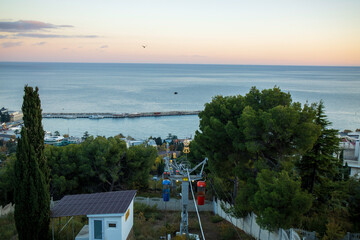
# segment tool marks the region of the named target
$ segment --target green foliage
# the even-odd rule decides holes
[[[340,224],[337,223],[335,219],[331,219],[331,220],[326,226],[326,230],[327,228],[324,238],[323,236],[323,240],[336,240],[343,239],[345,235],[345,233],[343,229],[341,228]]]
[[[148,177],[152,166],[155,162],[156,157],[157,153],[156,149],[152,147],[146,147],[143,145],[138,145],[140,146],[135,146],[128,149],[126,157],[126,165],[131,171],[124,172],[124,177],[127,181],[128,186],[138,188],[143,188],[143,189],[148,187]]]
[[[337,130],[332,129],[328,129],[328,127],[331,123],[326,119],[326,115],[324,113],[324,106],[322,100],[316,107],[316,112],[315,121],[317,125],[321,127],[321,134],[317,139],[312,149],[307,152],[299,160],[296,165],[302,178],[302,187],[312,193],[314,189],[314,184],[323,184],[324,181],[330,181],[334,180],[339,168],[341,168],[341,160],[333,156],[339,152],[339,142],[340,140],[337,136]]]
[[[231,226],[227,224],[223,224],[223,222],[220,226],[220,239],[223,240],[231,240],[236,238],[236,230]]]
[[[349,193],[348,204],[351,222],[354,224],[354,232],[360,232],[360,179],[351,178],[348,180],[349,184]]]
[[[281,227],[287,229],[296,224],[301,215],[307,212],[311,208],[312,199],[310,195],[302,191],[300,186],[301,181],[292,179],[287,172],[283,171],[278,173],[268,170],[263,170],[258,176],[256,180],[259,185],[259,189],[256,193],[254,199],[254,204],[256,211],[259,215],[257,221],[259,225],[269,230],[274,230]]]
[[[13,213],[9,213],[9,214],[0,217],[0,239],[15,239],[15,237],[17,234],[14,218],[14,214]]]
[[[207,156],[209,160],[208,164],[215,183],[217,178],[221,179],[221,189],[225,192],[232,192],[230,200],[217,190],[218,197],[234,204],[233,214],[243,217],[254,210],[253,202],[254,196],[259,189],[255,180],[258,173],[263,169],[271,169],[278,172],[284,169],[289,171],[293,170],[294,161],[311,148],[320,133],[320,127],[313,121],[315,113],[314,109],[310,106],[292,102],[290,94],[283,92],[277,87],[260,91],[254,87],[244,96],[215,96],[210,103],[205,104],[205,110],[199,113],[200,123],[199,130],[191,144],[191,158],[199,158]]]
[[[248,178],[248,180],[246,181],[241,181],[239,184],[239,188],[238,193],[236,197],[235,204],[233,210],[234,215],[237,217],[243,218],[247,216],[253,211],[254,207],[253,205],[255,193],[258,191],[258,186],[254,178]]]
[[[17,147],[16,160],[14,169],[15,175],[14,187],[15,187],[14,195],[15,205],[15,218],[16,226],[20,240],[25,239],[48,239],[49,233],[50,209],[49,182],[49,171],[44,153],[44,132],[42,126],[41,106],[37,87],[34,91],[32,87],[25,86],[25,92],[22,110],[23,114],[24,126],[21,131],[21,139],[19,139]]]
[[[15,154],[12,154],[4,161],[2,166],[0,169],[0,205],[5,205],[11,202],[13,202],[13,194],[14,190],[15,178],[14,166],[15,164],[16,158]]]
[[[47,146],[45,152],[49,162],[52,177],[51,188],[52,195],[57,199],[66,194],[88,193],[95,192],[118,190],[137,187],[145,189],[148,185],[148,180],[151,167],[154,164],[157,153],[155,148],[142,145],[126,149],[126,143],[118,136],[108,138],[102,137],[95,137],[89,136],[82,144],[65,146],[63,147]]]
[[[213,215],[215,216],[211,216],[211,222],[213,223],[217,223],[223,221],[224,219],[218,215]]]
[[[135,211],[134,214],[136,215],[142,213],[146,221],[152,218],[155,219],[159,220],[163,219],[163,212],[159,211],[156,206],[149,206],[145,204],[137,203],[135,203],[134,210]]]

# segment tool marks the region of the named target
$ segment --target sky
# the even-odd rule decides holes
[[[354,0],[220,0],[69,0],[0,0],[0,61],[59,62],[108,62],[131,63],[188,63],[209,64],[300,65],[360,66],[360,0]]]

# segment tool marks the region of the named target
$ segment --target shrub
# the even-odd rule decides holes
[[[213,215],[215,216],[211,216],[211,222],[213,223],[217,223],[223,221],[224,219],[218,215]]]
[[[222,223],[220,229],[220,239],[223,240],[232,240],[236,238],[236,232],[233,227]]]

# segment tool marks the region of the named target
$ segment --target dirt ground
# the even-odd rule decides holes
[[[158,211],[146,209],[141,209],[135,213],[134,225],[135,231],[135,239],[164,239],[165,233],[165,229],[167,234],[171,233],[172,239],[175,239],[175,234],[180,230],[180,219],[181,221],[180,211]],[[206,240],[252,240],[253,238],[247,235],[241,230],[235,227],[231,224],[218,216],[214,216],[214,214],[210,212],[200,212],[201,223]],[[201,235],[200,225],[196,213],[192,212],[188,216],[189,228],[189,233],[198,234],[202,240],[202,233]]]

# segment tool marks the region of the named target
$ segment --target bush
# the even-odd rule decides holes
[[[15,237],[17,234],[16,226],[15,225],[14,215],[15,214],[11,213],[10,214],[0,217],[0,239],[15,239]]]
[[[162,220],[163,218],[163,213],[156,208],[156,206],[152,206],[152,207],[145,204],[137,203],[135,203],[134,206],[134,214],[136,215],[140,213],[143,213],[144,216],[147,221],[152,218],[158,220]]]
[[[218,215],[213,215],[215,216],[211,216],[211,222],[213,223],[217,223],[223,221],[224,219]]]
[[[222,223],[220,227],[220,239],[223,240],[232,240],[236,238],[236,231],[233,227]]]

